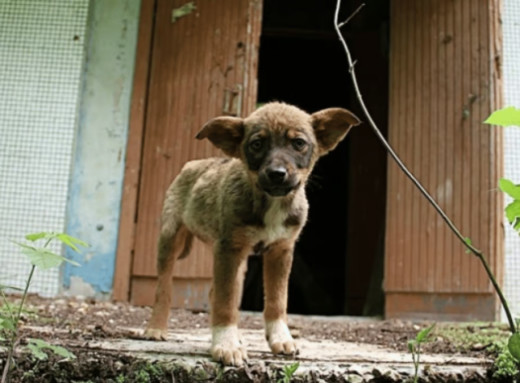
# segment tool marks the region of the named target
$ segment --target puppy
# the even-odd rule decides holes
[[[265,335],[273,354],[294,354],[298,351],[287,325],[287,305],[288,283],[295,243],[306,221],[308,208],[305,192],[305,184],[318,158],[333,149],[360,120],[348,110],[337,108],[325,109],[310,115],[294,106],[277,102],[266,104],[244,119],[235,117],[217,117],[206,123],[195,138],[209,140],[231,158],[214,158],[191,161],[187,163],[167,191],[161,218],[161,229],[158,244],[158,282],[152,315],[145,333],[148,338],[165,341],[167,334],[167,325],[172,297],[172,274],[175,261],[188,255],[194,235],[211,246],[214,254],[214,276],[210,295],[212,336],[211,352],[213,359],[227,365],[241,366],[248,356],[242,345],[237,327],[244,275],[246,271],[248,256],[254,253],[263,255],[265,305],[264,309]]]

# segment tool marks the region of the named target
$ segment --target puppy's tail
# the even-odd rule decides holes
[[[173,231],[173,235],[170,231],[162,231],[159,238],[158,245],[158,253],[157,264],[159,272],[162,270],[173,268],[173,264],[175,260],[184,258],[188,256],[192,246],[193,238],[193,234],[187,230],[187,228],[182,224],[178,229]],[[177,258],[175,255],[179,254]],[[182,251],[178,251],[182,248]]]
[[[178,257],[177,259],[182,259],[188,256],[191,250],[193,242],[193,235],[191,232],[187,231],[187,233],[185,237],[183,250],[182,251]]]

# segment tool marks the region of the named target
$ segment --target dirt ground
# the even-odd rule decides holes
[[[182,380],[145,362],[114,352],[97,352],[89,349],[88,344],[95,341],[126,338],[132,339],[139,338],[140,334],[136,329],[143,329],[151,312],[149,308],[135,307],[122,303],[114,303],[90,299],[84,300],[59,298],[46,300],[32,295],[28,300],[23,317],[22,344],[32,337],[46,340],[50,343],[66,346],[73,341],[75,346],[70,350],[77,356],[78,360],[62,362],[51,356],[48,362],[37,362],[29,355],[18,355],[12,382],[170,382]],[[313,340],[323,339],[380,345],[391,349],[406,352],[408,340],[413,339],[419,330],[426,327],[428,323],[392,320],[291,316],[290,321],[291,332],[297,337]],[[482,357],[494,352],[496,340],[507,336],[507,328],[501,325],[482,323],[466,324],[439,324],[430,341],[423,346],[423,353],[441,353]],[[208,314],[204,312],[192,312],[184,310],[172,310],[169,328],[183,330],[208,326]],[[242,313],[240,327],[250,329],[262,329],[262,317],[257,313]]]

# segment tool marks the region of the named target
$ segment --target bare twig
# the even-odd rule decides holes
[[[14,313],[12,312],[10,304],[3,290],[1,289],[0,288],[0,292],[2,296],[2,299],[4,303],[4,307],[6,307],[6,309],[10,317],[10,319],[14,321],[15,319]]]
[[[334,26],[337,34],[346,54],[349,66],[349,71],[357,98],[371,128],[399,167],[413,183],[439,214],[451,230],[467,249],[476,256],[478,257],[485,269],[499,297],[507,316],[511,332],[514,333],[517,331],[516,326],[506,300],[489,266],[483,253],[478,249],[471,245],[438,204],[406,166],[383,136],[371,116],[364,102],[362,95],[360,91],[355,72],[355,62],[353,62],[350,51],[346,42],[341,33],[340,28],[350,21],[360,10],[364,4],[357,8],[352,15],[347,18],[345,22],[339,23],[338,21],[341,4],[341,0],[337,0],[337,3],[334,16]]]
[[[361,10],[365,5],[365,3],[361,3],[359,7],[343,22],[338,25],[338,28],[340,28],[349,23],[351,19],[353,19]]]

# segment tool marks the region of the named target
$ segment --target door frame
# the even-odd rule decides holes
[[[136,239],[137,215],[138,213],[145,131],[152,65],[151,59],[154,41],[155,27],[156,20],[155,16],[158,0],[142,0],[141,4],[132,95],[131,99],[129,127],[121,205],[121,211],[117,244],[115,269],[112,298],[117,301],[130,301],[131,297],[134,254]],[[262,8],[263,0],[247,0],[249,12],[247,33],[244,37],[245,47],[245,63],[241,102],[239,106],[238,115],[250,113],[254,108],[256,101],[257,78],[256,80],[258,47],[261,27]]]
[[[133,258],[133,252],[135,240],[136,216],[137,212],[141,167],[143,140],[149,82],[150,62],[151,49],[153,45],[153,36],[156,0],[141,0],[141,4],[134,76],[130,110],[129,131],[127,145],[119,227],[112,298],[117,301],[129,301]]]

